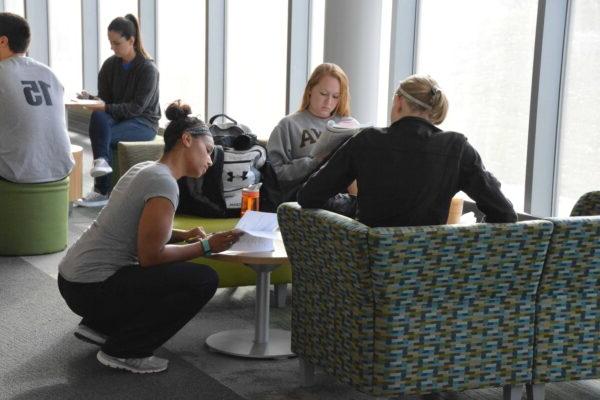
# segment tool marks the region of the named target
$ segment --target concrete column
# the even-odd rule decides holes
[[[567,32],[570,2],[566,0],[558,1],[541,0],[538,5],[538,16],[537,20],[533,67],[531,100],[525,188],[525,212],[539,216],[548,216],[556,214],[556,190],[557,164],[560,139],[560,110],[562,89],[561,85],[564,80],[565,45]]]
[[[325,34],[324,61],[338,64],[348,75],[350,82],[351,101],[352,114],[363,124],[375,124],[377,119],[377,109],[379,74],[379,58],[382,0],[327,0],[325,15]]]

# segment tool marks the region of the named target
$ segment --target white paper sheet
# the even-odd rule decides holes
[[[281,238],[278,228],[277,213],[270,213],[254,211],[247,211],[244,215],[238,222],[235,228],[246,232],[239,239],[230,249],[232,251],[255,252],[265,252],[274,250],[273,240]]]
[[[237,242],[232,245],[229,251],[248,252],[269,252],[274,251],[274,247],[273,240],[267,238],[254,236],[246,233],[240,237]]]

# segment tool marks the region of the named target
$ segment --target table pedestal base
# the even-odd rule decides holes
[[[296,356],[291,350],[291,332],[279,329],[269,329],[269,337],[268,342],[260,344],[254,343],[255,331],[252,329],[238,329],[225,331],[213,334],[206,339],[206,345],[213,350],[226,354],[231,355],[250,358],[288,358]]]

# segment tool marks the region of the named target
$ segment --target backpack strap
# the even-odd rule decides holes
[[[237,121],[225,114],[217,114],[213,116],[212,116],[209,121],[209,124],[213,124],[213,123],[217,118],[222,117],[227,119],[231,121],[236,125],[237,125]]]

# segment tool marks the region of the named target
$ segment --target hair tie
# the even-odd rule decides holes
[[[419,100],[414,97],[410,95],[400,87],[399,87],[396,94],[401,95],[411,102],[412,102],[428,110],[432,110],[432,106],[423,102],[423,101]]]

